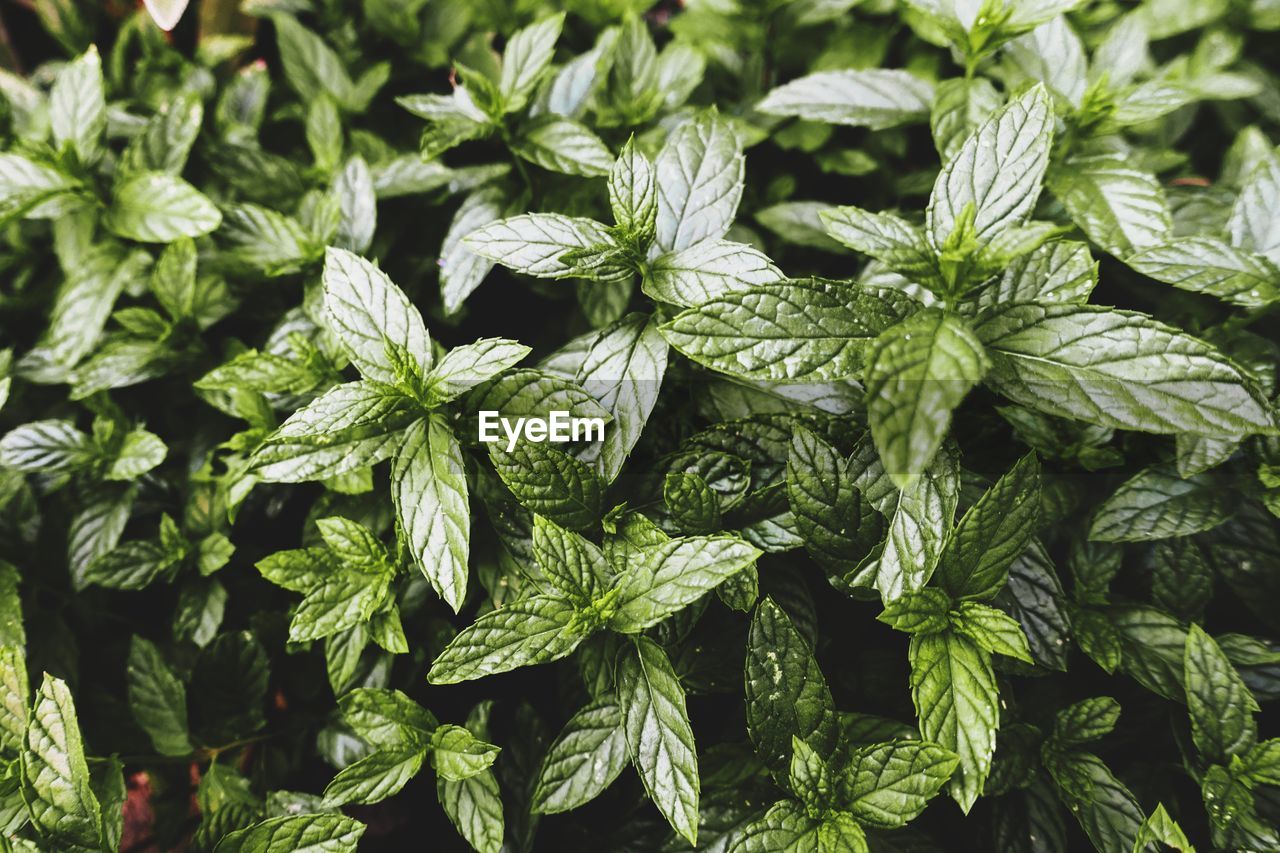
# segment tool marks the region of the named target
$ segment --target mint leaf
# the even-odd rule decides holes
[[[534,213],[501,220],[482,226],[465,237],[463,243],[471,251],[520,273],[542,278],[581,277],[595,277],[589,254],[614,248],[614,241],[605,226],[591,219],[551,213]],[[610,266],[605,276],[617,277],[620,273]],[[572,259],[579,252],[583,260]]]
[[[609,620],[610,627],[622,633],[638,633],[684,608],[724,581],[753,564],[762,552],[735,536],[677,538],[642,550],[636,562],[623,574],[618,583],[615,609]]]
[[[499,476],[519,502],[528,509],[570,529],[587,529],[597,522],[602,508],[601,482],[589,466],[566,453],[544,444],[524,443],[508,451],[493,443],[489,447],[489,455]]]
[[[188,734],[186,698],[186,690],[164,660],[156,646],[148,640],[135,636],[131,644],[127,668],[129,702],[134,718],[147,733],[157,751],[163,755],[186,755],[193,751]]]
[[[392,495],[399,527],[415,562],[441,597],[455,612],[460,609],[466,594],[468,578],[467,564],[470,540],[470,515],[467,486],[461,447],[449,426],[437,414],[414,422],[405,433],[392,470]]]
[[[1147,541],[1194,534],[1214,528],[1228,519],[1235,504],[1235,495],[1205,474],[1184,479],[1164,465],[1144,470],[1122,485],[1098,507],[1089,530],[1090,539],[1101,541]]]
[[[571,621],[576,610],[568,602],[553,596],[532,596],[505,605],[482,616],[456,636],[432,664],[427,680],[434,684],[454,683],[559,659],[572,652],[584,637],[573,629]]]
[[[1021,404],[1052,414],[1118,428],[1154,432],[1192,432],[1200,435],[1227,436],[1273,429],[1272,417],[1259,398],[1250,378],[1212,346],[1140,314],[1092,306],[1012,304],[985,318],[975,327],[993,363],[987,381],[999,392]],[[1168,369],[1169,358],[1176,355],[1179,369]]]
[[[533,553],[544,574],[554,587],[578,605],[585,606],[600,596],[611,580],[612,571],[600,549],[577,533],[562,528],[541,516],[534,516],[532,541]]]
[[[867,127],[873,130],[880,130],[920,120],[927,116],[933,97],[933,90],[928,82],[905,71],[885,69],[822,71],[787,83],[771,91],[755,108],[770,115],[793,116],[812,121]]]
[[[417,369],[424,373],[433,366],[430,340],[420,314],[400,289],[376,266],[346,250],[331,248],[326,251],[323,281],[324,301],[328,321],[350,359],[365,378],[391,384],[400,379],[390,353],[390,346],[400,347]]]
[[[999,232],[1025,220],[1037,202],[1048,161],[1053,132],[1053,113],[1048,95],[1043,87],[1037,86],[993,114],[963,144],[939,174],[929,204],[927,229],[935,246],[943,246],[969,204],[974,206],[974,237],[985,243]]]
[[[274,817],[228,834],[215,848],[216,853],[240,853],[244,851],[262,851],[266,853],[279,853],[283,851],[297,851],[301,853],[347,853],[356,849],[366,827],[352,818],[334,814],[306,814]]]
[[[685,693],[665,651],[651,640],[642,636],[635,639],[634,652],[622,655],[617,666],[618,703],[621,709],[628,750],[650,797],[674,830],[691,844],[696,844],[700,787],[696,750],[685,704]]]
[[[1257,729],[1253,716],[1259,709],[1257,702],[1240,676],[1214,640],[1197,625],[1193,624],[1188,631],[1184,661],[1184,673],[1188,709],[1191,719],[1193,740],[1203,759],[1217,763],[1226,763],[1232,756],[1245,754],[1256,743]]]
[[[912,637],[909,653],[911,664],[911,690],[923,738],[955,753],[959,759],[959,774],[949,784],[950,793],[964,811],[968,811],[979,796],[990,770],[999,720],[998,692],[988,653],[965,636],[945,632]]]
[[[746,696],[747,730],[759,756],[781,784],[788,778],[792,749],[792,737],[798,737],[822,754],[829,754],[835,747],[837,736],[836,712],[830,692],[810,648],[787,615],[772,598],[765,598],[757,607],[750,629],[746,667]]]
[[[622,709],[612,699],[599,699],[583,708],[571,717],[558,737],[548,750],[543,762],[532,798],[534,811],[546,814],[570,811],[594,799],[616,779],[629,760]]]
[[[845,576],[854,570],[879,539],[883,529],[883,521],[862,496],[844,458],[824,439],[802,426],[796,425],[787,459],[786,484],[789,505],[806,550],[829,570]]]
[[[783,275],[764,254],[747,245],[720,240],[707,240],[682,250],[662,255],[653,261],[642,285],[645,293],[657,300],[684,307],[696,306],[733,291],[742,291],[781,280]]]
[[[1208,294],[1245,308],[1258,308],[1280,298],[1280,288],[1275,283],[1280,277],[1280,269],[1267,258],[1242,251],[1220,241],[1209,238],[1185,238],[1176,242],[1144,248],[1127,258],[1126,263],[1140,272],[1181,289]]]
[[[875,443],[887,473],[901,489],[909,488],[931,461],[948,434],[952,412],[984,374],[988,363],[981,343],[963,318],[928,308],[880,334],[868,355],[864,379],[867,390],[868,418]]]
[[[903,827],[920,814],[928,803],[950,779],[958,764],[958,758],[947,750],[928,742],[895,741],[863,748],[855,752],[848,767],[838,779],[838,795],[843,806],[862,824],[885,829]]]
[[[971,507],[960,520],[948,541],[938,568],[938,580],[943,589],[956,598],[987,599],[995,595],[1005,584],[1009,565],[1028,547],[1034,534],[1040,511],[1040,466],[1037,456],[1030,454],[1022,459]]]
[[[213,232],[221,224],[222,215],[209,199],[181,178],[162,173],[148,172],[127,178],[117,188],[105,219],[106,226],[117,235],[142,242],[168,243],[183,237],[199,237]]]
[[[1073,157],[1048,175],[1048,186],[1092,242],[1113,255],[1124,258],[1141,249],[1166,242],[1171,233],[1171,220],[1165,195],[1159,181],[1149,173],[1136,168],[1125,158],[1107,154]]]
[[[104,844],[100,838],[102,815],[98,799],[93,792],[74,702],[65,682],[46,673],[35,695],[21,758],[23,799],[28,806],[31,823],[37,834],[45,843],[64,850],[100,850]]]
[[[952,617],[952,622],[956,630],[966,635],[989,653],[1005,655],[1029,663],[1033,663],[1026,638],[1020,626],[1016,620],[995,608],[972,601],[961,601]]]
[[[735,215],[743,192],[744,158],[742,147],[731,124],[713,111],[702,113],[680,125],[667,139],[655,161],[654,168],[657,186],[656,247],[663,253],[686,249],[700,242],[724,238]]]
[[[564,14],[548,17],[514,33],[508,41],[503,55],[501,77],[498,86],[506,112],[520,110],[552,61],[555,43],[559,36],[564,22]]]

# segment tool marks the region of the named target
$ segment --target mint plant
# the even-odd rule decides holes
[[[1161,852],[1280,850],[1280,743],[1268,712],[1280,698],[1280,458],[1275,307],[1280,301],[1280,90],[1273,55],[1276,3],[1175,0],[761,0],[757,2],[148,0],[139,6],[44,1],[0,7],[0,850],[352,851],[437,846],[486,852],[558,850]]]

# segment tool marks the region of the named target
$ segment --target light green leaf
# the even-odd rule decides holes
[[[514,33],[507,43],[503,56],[499,91],[503,101],[504,111],[513,112],[522,108],[553,59],[555,44],[560,34],[565,16],[561,14],[547,17]]]
[[[829,287],[794,279],[757,290],[729,293],[695,308],[688,309],[660,328],[669,343],[688,357],[715,370],[748,379],[820,381],[852,377],[860,374],[866,349],[879,333],[898,319],[887,305],[864,289]]]
[[[323,279],[324,302],[330,324],[352,362],[365,378],[394,385],[400,378],[390,351],[392,345],[401,349],[423,374],[432,367],[431,343],[420,313],[400,289],[374,264],[343,249],[329,248],[326,252]]]
[[[974,298],[977,306],[982,309],[1021,302],[1056,303],[1084,303],[1098,282],[1098,265],[1093,259],[1086,244],[1066,240],[1050,242],[1027,254],[1013,260],[1000,278],[977,292]]]
[[[614,240],[603,225],[591,219],[551,213],[535,213],[504,219],[484,225],[468,234],[462,241],[469,250],[480,256],[497,262],[517,272],[541,278],[594,277],[590,259],[565,261],[561,258],[569,253],[604,252],[614,247]],[[616,275],[611,266],[607,275]]]
[[[158,436],[141,428],[136,428],[125,435],[124,440],[115,458],[104,476],[108,480],[134,480],[151,470],[163,462],[168,452],[167,446]]]
[[[893,69],[821,71],[792,81],[772,90],[755,108],[761,112],[773,115],[798,117],[807,120],[862,127],[879,130],[921,120],[927,117],[933,98],[933,88],[929,82],[905,71]]]
[[[405,399],[384,386],[363,382],[354,382],[336,386],[294,414],[269,437],[253,457],[253,473],[262,480],[273,482],[298,482],[332,477],[374,464],[391,455],[400,443],[402,432],[418,418]]]
[[[618,582],[615,609],[608,625],[621,633],[638,633],[684,608],[721,583],[754,563],[762,552],[735,536],[678,537],[641,551],[638,564],[630,565]]]
[[[491,442],[488,446],[490,458],[498,474],[517,500],[528,509],[565,527],[576,529],[587,529],[596,523],[602,511],[602,483],[589,466],[570,455],[546,444],[523,443],[508,451]]]
[[[72,422],[64,420],[44,420],[29,423],[11,430],[0,441],[0,465],[20,471],[53,474],[74,472],[93,465],[97,453],[88,435],[76,428]]]
[[[730,292],[747,290],[781,280],[784,276],[763,253],[747,245],[721,240],[707,240],[682,250],[662,255],[652,262],[642,284],[645,293],[656,300],[684,307],[699,305]]]
[[[600,596],[611,579],[612,570],[598,547],[580,535],[565,529],[539,515],[534,517],[532,542],[533,554],[548,580],[561,592],[578,605],[585,606]]]
[[[46,846],[70,853],[101,850],[103,843],[100,837],[102,822],[101,808],[92,788],[73,699],[65,682],[46,674],[36,694],[27,729],[25,747],[21,756],[23,798],[29,808],[31,824]]]
[[[323,794],[326,807],[332,807],[354,802],[367,804],[379,802],[399,792],[420,770],[427,753],[425,746],[417,744],[409,744],[375,751],[340,770],[327,785]]]
[[[467,485],[460,444],[443,418],[435,415],[414,422],[405,433],[392,470],[392,494],[399,529],[415,562],[444,601],[457,613],[464,601],[467,587],[470,520]]]
[[[997,609],[974,601],[962,601],[958,605],[952,619],[955,628],[966,635],[987,652],[1012,657],[1030,664],[1034,662],[1025,636],[1017,620]]]
[[[431,398],[443,401],[451,400],[473,387],[495,376],[523,359],[532,350],[518,342],[501,338],[487,338],[449,350],[426,378],[426,387]]]
[[[657,189],[656,250],[664,253],[685,249],[700,242],[724,238],[735,216],[744,186],[744,153],[732,125],[713,111],[704,112],[682,124],[669,135],[655,162]]]
[[[339,814],[303,814],[274,817],[230,833],[218,843],[214,853],[311,853],[354,853],[366,827],[354,819]]]
[[[879,335],[869,353],[864,379],[866,385],[868,420],[884,469],[900,488],[909,489],[932,460],[949,432],[951,414],[986,371],[988,363],[981,343],[963,318],[935,309],[925,309]]]
[[[436,728],[431,736],[431,759],[433,768],[443,778],[453,781],[460,781],[475,776],[491,767],[499,752],[498,748],[479,739],[464,727],[453,725],[443,725]]]
[[[559,659],[573,651],[584,637],[572,628],[571,623],[575,610],[571,604],[555,596],[534,596],[511,602],[478,618],[473,624],[460,632],[434,662],[427,678],[433,684],[455,683]]]
[[[1154,175],[1134,167],[1128,158],[1106,154],[1073,157],[1051,172],[1048,179],[1049,188],[1067,210],[1071,217],[1095,245],[1122,259],[1142,248],[1167,242],[1171,232],[1171,219],[1163,188]]]
[[[622,710],[613,699],[599,699],[580,710],[568,721],[560,734],[548,749],[531,799],[533,811],[546,814],[570,811],[592,800],[607,788],[623,770],[629,760]]]
[[[1096,306],[1014,304],[987,315],[975,326],[993,363],[987,381],[999,392],[1021,404],[1055,415],[1118,428],[1163,433],[1189,432],[1208,436],[1233,436],[1274,429],[1273,417],[1247,374],[1210,345],[1141,314]]]
[[[164,173],[150,172],[132,176],[115,188],[115,194],[104,221],[108,229],[120,236],[143,242],[168,243],[183,237],[198,237],[213,232],[221,224],[222,215],[209,199],[181,178]]]
[[[504,811],[497,780],[491,770],[485,770],[469,778],[453,782],[441,776],[437,778],[437,797],[446,814],[462,836],[479,853],[499,853],[503,846],[504,830]]]
[[[958,765],[958,756],[943,748],[928,742],[895,741],[862,748],[855,752],[848,766],[836,781],[840,807],[848,810],[861,824],[883,829],[892,829],[904,826],[919,815],[930,801],[950,779]]]
[[[1005,586],[1010,565],[1029,546],[1034,535],[1040,512],[1040,463],[1034,453],[1024,457],[966,512],[949,539],[938,568],[940,586],[955,598],[989,599]]]
[[[1228,225],[1232,245],[1245,251],[1265,256],[1273,262],[1280,265],[1280,180],[1280,154],[1271,151],[1259,164],[1247,179],[1232,209]]]
[[[1244,308],[1257,308],[1280,299],[1280,268],[1265,257],[1235,248],[1216,239],[1205,237],[1183,237],[1174,242],[1142,249],[1125,259],[1128,265],[1139,272],[1184,290],[1208,294]]]
[[[585,125],[573,120],[547,115],[525,127],[512,143],[512,149],[515,154],[543,168],[564,174],[594,177],[609,175],[614,159],[605,143]]]
[[[650,240],[656,227],[657,205],[657,187],[654,164],[635,146],[633,138],[628,140],[611,169],[608,183],[612,213],[618,227],[635,235],[638,240]]]
[[[988,653],[962,634],[945,633],[913,636],[909,650],[911,665],[911,689],[922,736],[959,756],[959,775],[950,782],[950,793],[966,814],[981,793],[990,770],[999,720],[998,690]]]
[[[700,785],[696,750],[685,704],[685,693],[664,650],[646,636],[635,637],[635,654],[623,654],[617,665],[618,702],[621,708],[629,753],[651,799],[678,834],[695,846],[698,830]]]
[[[54,146],[60,150],[69,148],[75,152],[81,162],[87,165],[97,161],[102,152],[101,138],[107,126],[107,116],[104,82],[100,56],[96,46],[91,45],[83,55],[62,67],[55,80],[49,97],[49,116]]]
[[[967,207],[974,205],[974,236],[985,244],[1001,231],[1025,221],[1038,199],[1048,161],[1054,126],[1054,116],[1049,97],[1042,86],[1037,86],[997,111],[969,137],[937,176],[927,213],[927,230],[935,246],[942,246]]]

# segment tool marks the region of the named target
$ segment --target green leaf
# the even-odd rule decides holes
[[[419,311],[396,285],[375,265],[343,249],[330,248],[326,251],[323,279],[324,301],[329,323],[352,362],[366,379],[395,384],[400,378],[391,351],[392,346],[400,348],[420,372],[424,373],[432,367],[431,343]]]
[[[54,849],[69,851],[97,851],[103,847],[100,837],[102,818],[99,802],[92,789],[74,702],[65,682],[46,673],[37,692],[30,716],[22,756],[22,796],[28,807],[31,823],[39,838]]]
[[[642,284],[645,293],[656,300],[684,307],[697,306],[729,293],[748,290],[782,280],[783,275],[763,253],[747,245],[721,240],[706,240],[681,250],[661,255],[652,262]]]
[[[345,724],[360,737],[372,744],[401,746],[411,744],[423,745],[439,724],[434,716],[400,691],[374,688],[359,688],[348,692],[340,697],[339,704]]]
[[[1194,534],[1214,528],[1227,520],[1238,505],[1238,496],[1204,473],[1184,480],[1167,466],[1156,466],[1142,471],[1123,484],[1097,508],[1089,530],[1090,540],[1119,542],[1132,541],[1149,541]]]
[[[974,205],[973,235],[984,244],[1004,229],[1023,223],[1035,206],[1047,166],[1054,127],[1054,115],[1048,94],[1042,86],[1037,86],[994,113],[968,138],[938,175],[929,204],[927,229],[935,246],[943,246],[968,206]]]
[[[872,586],[880,591],[884,601],[893,601],[904,593],[921,589],[932,574],[943,552],[943,546],[954,518],[959,496],[959,469],[955,455],[944,448],[910,489],[899,492],[885,471],[871,441],[864,438],[855,449],[850,463],[855,474],[855,483],[873,506],[888,518],[889,526],[885,540],[878,552],[873,552],[850,581],[858,586]]]
[[[468,250],[523,274],[544,278],[583,277],[604,280],[622,277],[630,273],[611,253],[616,249],[614,239],[603,225],[594,220],[551,213],[533,213],[501,220],[482,226],[465,237],[464,242]]]
[[[656,246],[664,253],[685,249],[698,243],[724,237],[736,213],[744,185],[744,153],[732,125],[714,111],[706,111],[681,124],[667,138],[655,161],[657,189]]]
[[[596,177],[610,174],[614,159],[605,143],[582,123],[553,116],[545,116],[525,127],[512,143],[512,149],[515,154],[543,168],[563,174]]]
[[[792,753],[792,738],[796,736],[825,756],[831,753],[837,742],[837,720],[831,694],[810,648],[787,615],[772,598],[764,598],[757,608],[748,637],[746,668],[746,709],[748,733],[759,755],[780,783],[787,781]]]
[[[1142,822],[1131,853],[1139,853],[1152,842],[1158,842],[1183,853],[1194,853],[1194,848],[1179,825],[1170,817],[1162,803],[1157,805],[1156,809]]]
[[[961,601],[958,606],[953,617],[953,624],[957,630],[966,635],[989,653],[1005,655],[1029,663],[1034,663],[1029,650],[1027,640],[1017,620],[992,607],[972,601]]]
[[[687,357],[715,370],[748,379],[822,381],[859,376],[867,349],[878,334],[898,320],[888,305],[861,288],[845,290],[793,279],[756,290],[732,292],[682,312],[660,329],[667,341]]]
[[[921,228],[891,213],[883,212],[873,213],[854,206],[844,206],[822,210],[818,215],[823,230],[834,239],[846,246],[880,261],[892,270],[928,285],[940,281],[937,255]]]
[[[505,829],[503,806],[497,781],[492,771],[486,770],[461,781],[451,781],[442,776],[437,778],[437,796],[446,814],[465,840],[479,853],[498,853],[502,848]]]
[[[131,172],[157,171],[175,175],[181,174],[200,131],[204,115],[200,99],[192,94],[174,100],[154,115],[142,130],[130,143],[123,156],[122,169]]]
[[[629,753],[651,799],[678,834],[695,846],[698,828],[700,784],[696,750],[685,704],[685,694],[666,654],[658,644],[641,635],[635,639],[634,654],[624,654],[618,661],[616,674],[618,694]]]
[[[1071,217],[1095,245],[1120,258],[1124,258],[1143,248],[1167,242],[1171,231],[1171,219],[1163,189],[1156,176],[1134,167],[1127,158],[1106,154],[1073,157],[1051,172],[1048,178],[1049,188],[1067,210]]]
[[[0,153],[0,222],[23,216],[59,212],[59,206],[46,203],[75,189],[78,185],[74,179],[58,170],[34,161],[18,153]]]
[[[1088,753],[1072,752],[1068,760],[1072,776],[1081,780],[1089,795],[1084,799],[1064,796],[1081,827],[1097,850],[1132,850],[1143,820],[1143,812],[1133,795],[1112,773],[1100,759]],[[1056,773],[1054,779],[1062,784]]]
[[[830,771],[824,759],[819,755],[803,740],[793,735],[792,742],[792,754],[789,771],[789,787],[806,805],[815,810],[822,810],[830,800],[834,784]]]
[[[976,327],[993,364],[987,380],[993,388],[1016,402],[1050,414],[1118,428],[1163,433],[1189,432],[1209,436],[1233,436],[1274,429],[1273,417],[1247,374],[1212,346],[1141,314],[1095,306],[1014,304],[986,316]],[[1176,369],[1169,366],[1176,357]]]
[[[0,646],[0,685],[3,689],[0,701],[0,746],[11,754],[20,753],[26,740],[30,702],[30,692],[24,652],[22,648],[7,644]]]
[[[292,415],[284,424],[268,437],[252,458],[253,472],[260,479],[271,482],[298,482],[332,477],[374,464],[390,456],[401,442],[401,432],[417,421],[417,415],[406,403],[406,399],[386,386],[365,382],[354,382],[336,386]]]
[[[952,160],[960,148],[976,129],[1003,104],[1001,98],[989,81],[984,78],[976,76],[972,78],[955,78],[942,81],[937,87],[930,114],[930,124],[935,146],[944,163]]]
[[[788,499],[797,528],[809,553],[829,570],[845,576],[853,570],[881,537],[883,521],[861,495],[845,460],[826,440],[798,424],[793,431],[787,462],[786,481]]]
[[[466,299],[481,283],[493,267],[493,260],[475,253],[464,243],[464,238],[480,228],[490,224],[515,211],[511,209],[511,201],[501,187],[486,187],[478,190],[467,197],[455,214],[440,250],[440,287],[446,315],[456,313]]]
[[[910,646],[911,690],[922,737],[956,754],[959,759],[959,774],[950,782],[950,793],[966,814],[979,796],[990,770],[999,720],[998,690],[988,653],[967,637],[949,632],[912,637]]]
[[[592,800],[605,790],[619,775],[629,760],[622,710],[612,699],[599,699],[579,710],[568,722],[546,753],[531,799],[533,811],[546,814],[570,811]]]
[[[305,101],[326,95],[345,108],[352,109],[360,107],[355,86],[338,54],[316,34],[302,26],[296,19],[286,14],[277,14],[271,18],[276,31],[277,44],[286,79]]]
[[[1024,457],[972,506],[960,520],[948,541],[938,568],[939,583],[953,598],[990,599],[1005,585],[1010,564],[1028,547],[1034,535],[1040,512],[1040,463],[1033,452]]]
[[[532,541],[533,554],[548,580],[562,593],[579,606],[585,606],[600,596],[611,578],[612,571],[600,549],[580,535],[561,527],[541,516],[534,516]]]
[[[564,23],[564,13],[545,18],[514,33],[508,42],[503,55],[501,77],[499,88],[505,112],[513,112],[522,108],[553,59],[554,47]]]
[[[392,470],[392,494],[399,529],[415,562],[444,601],[456,612],[461,608],[467,591],[470,536],[470,510],[461,446],[449,426],[440,416],[433,415],[414,422],[405,433]]]
[[[167,446],[158,436],[138,427],[126,434],[123,442],[115,458],[104,476],[108,480],[134,480],[151,470],[163,462],[167,454]]]
[[[978,308],[993,308],[1003,305],[1021,302],[1056,303],[1084,303],[1098,281],[1098,266],[1084,243],[1062,240],[1049,243],[1012,261],[1000,278],[977,292],[975,299]]]
[[[1277,213],[1280,209],[1280,158],[1273,151],[1264,157],[1243,185],[1231,211],[1228,228],[1232,246],[1263,256],[1276,263],[1280,263],[1280,228],[1276,227]]]
[[[354,802],[368,804],[379,802],[397,793],[418,773],[427,754],[426,748],[418,743],[385,749],[380,749],[340,770],[327,785],[323,793],[325,806],[332,807]]]
[[[1197,625],[1193,624],[1188,631],[1184,661],[1186,696],[1192,727],[1193,740],[1203,759],[1210,762],[1224,764],[1233,756],[1246,754],[1257,740],[1257,725],[1252,715],[1260,710],[1257,702],[1243,680],[1213,638]]]
[[[730,577],[752,565],[763,552],[734,536],[720,535],[708,537],[687,537],[674,539],[641,551],[638,563],[629,566],[618,582],[615,609],[609,621],[610,628],[623,633],[638,633],[686,607]]]
[[[668,361],[668,349],[655,319],[641,314],[628,314],[600,332],[585,353],[574,377],[612,416],[595,466],[607,484],[616,480],[633,448],[639,440],[658,398]]]
[[[337,247],[358,253],[367,251],[373,240],[377,216],[376,199],[371,172],[368,165],[362,157],[356,155],[347,160],[340,172],[334,178],[332,192],[339,204],[340,218],[334,241]]]
[[[932,460],[949,432],[952,412],[982,378],[988,365],[981,343],[962,317],[928,308],[880,334],[869,353],[864,379],[870,428],[884,468],[900,489],[909,489]]]
[[[441,777],[453,781],[461,781],[474,776],[488,769],[497,757],[500,749],[477,738],[465,728],[454,725],[443,725],[436,728],[431,737],[431,754],[432,766]]]
[[[426,385],[430,398],[445,401],[453,399],[475,386],[508,369],[528,355],[530,348],[511,340],[500,338],[487,338],[450,350],[431,371],[426,378]]]
[[[1280,299],[1280,268],[1265,257],[1240,250],[1216,239],[1205,237],[1184,237],[1175,242],[1143,248],[1125,259],[1127,264],[1139,272],[1184,290],[1208,294],[1244,308],[1257,308]]]
[[[810,817],[802,804],[787,800],[776,803],[762,816],[745,827],[735,836],[728,853],[776,853],[780,851],[815,851],[819,853],[866,853],[869,849],[864,832],[851,816],[837,812],[824,819]]]
[[[507,603],[501,608],[482,615],[470,626],[459,633],[433,663],[427,679],[434,684],[455,683],[559,659],[571,653],[585,637],[571,625],[576,610],[567,602],[554,596],[533,596]]]
[[[943,748],[928,742],[894,741],[861,748],[855,752],[848,766],[836,781],[840,805],[847,810],[863,825],[884,829],[892,829],[904,826],[918,816],[930,801],[948,782],[958,766],[958,756]]]
[[[611,167],[608,184],[611,209],[617,226],[625,232],[632,233],[639,242],[647,242],[655,233],[657,212],[657,186],[654,165],[634,144],[634,138],[630,138]]]
[[[1061,747],[1076,747],[1103,737],[1114,729],[1120,717],[1121,709],[1119,703],[1111,697],[1096,697],[1078,702],[1061,710],[1055,715],[1053,727],[1053,741]]]
[[[188,734],[185,688],[169,667],[155,645],[142,637],[134,636],[131,643],[127,667],[129,704],[135,720],[146,731],[158,753],[162,755],[189,755],[192,747]]]
[[[146,172],[128,178],[115,188],[114,197],[104,220],[107,228],[119,236],[143,242],[168,243],[183,237],[198,237],[214,232],[222,222],[222,215],[209,199],[184,180],[173,175],[156,172]]]
[[[107,125],[107,113],[101,60],[97,47],[91,44],[85,53],[62,68],[55,79],[49,98],[49,121],[55,147],[60,150],[72,149],[82,163],[89,164],[96,162],[102,152],[102,137]]]
[[[925,80],[905,71],[890,69],[821,71],[792,81],[772,90],[755,108],[761,112],[772,115],[799,117],[806,120],[862,127],[878,130],[918,121],[927,117],[933,98],[933,87]]]
[[[524,443],[508,451],[491,442],[488,453],[499,476],[522,505],[562,526],[574,529],[587,529],[598,521],[602,507],[601,482],[594,472],[584,463],[564,452],[545,444]]]
[[[63,420],[46,420],[29,423],[11,430],[0,441],[0,464],[19,471],[51,474],[68,473],[83,469],[95,463],[96,451],[87,435],[75,427],[72,422]]]
[[[215,849],[216,853],[338,853],[353,853],[367,826],[351,818],[335,814],[305,814],[274,817],[230,833],[221,840]]]
[[[925,588],[915,592],[909,592],[886,604],[878,619],[896,630],[911,634],[923,634],[936,633],[946,630],[950,625],[951,599],[944,591],[932,588]]]

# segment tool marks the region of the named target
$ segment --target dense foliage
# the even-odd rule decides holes
[[[735,0],[245,0],[147,0],[146,6],[38,0],[3,6],[0,38],[0,849],[22,850],[344,851],[354,849],[840,851],[1280,850],[1280,747],[1259,710],[1280,698],[1280,482],[1275,305],[1280,304],[1280,4],[1271,0]],[[480,442],[479,412],[536,419],[555,411],[606,421],[604,440]]]

